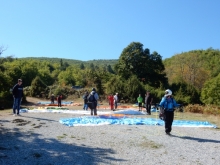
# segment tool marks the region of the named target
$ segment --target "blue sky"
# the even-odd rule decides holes
[[[151,52],[156,51],[165,59],[179,53],[197,49],[206,49],[211,47],[215,49],[220,49],[220,12],[219,8],[220,4],[220,0],[61,0],[39,0],[35,1],[25,0],[0,0],[1,9],[0,10],[0,18],[1,22],[0,29],[0,46],[4,45],[7,49],[2,56],[7,56],[12,55],[17,58],[26,57],[51,57],[80,60],[84,61],[96,59],[118,59],[124,48],[128,46],[131,42],[139,42],[143,44],[144,48],[149,48]]]

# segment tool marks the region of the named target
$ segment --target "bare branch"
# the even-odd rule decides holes
[[[1,56],[3,52],[7,50],[7,47],[1,46],[0,47],[0,54]]]

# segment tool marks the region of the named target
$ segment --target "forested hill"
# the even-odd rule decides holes
[[[64,64],[65,62],[69,64],[70,65],[78,65],[78,66],[82,64],[86,66],[91,65],[89,64],[94,64],[96,66],[102,66],[109,65],[114,66],[117,62],[119,60],[115,59],[97,59],[86,61],[77,60],[71,59],[57,58],[41,57],[28,57],[24,58],[18,58],[21,59],[30,59],[42,61],[46,61],[52,63],[60,63],[61,59]]]
[[[39,96],[43,93],[48,97],[52,92],[56,95],[60,93],[65,94],[66,97],[71,95],[69,88],[72,86],[81,86],[87,88],[96,87],[98,92],[102,95],[109,94],[117,92],[121,94],[120,97],[131,102],[136,101],[136,97],[141,93],[144,97],[145,90],[150,90],[153,95],[157,98],[161,98],[164,93],[164,89],[171,88],[177,101],[184,104],[197,103],[220,105],[219,92],[220,94],[220,50],[210,48],[206,50],[194,50],[175,55],[162,61],[161,56],[156,52],[150,53],[148,49],[143,49],[143,45],[138,42],[133,42],[124,49],[119,59],[106,60],[100,59],[87,61],[83,61],[71,59],[42,57],[16,58],[6,57],[8,58],[0,58],[0,99],[10,99],[10,89],[19,78],[24,79],[23,84],[26,89],[26,96]]]
[[[203,88],[204,83],[208,80],[210,80],[218,76],[220,72],[220,50],[210,48],[206,50],[194,50],[175,55],[172,57],[163,61],[164,65],[165,65],[166,73],[169,79],[170,84],[180,81],[183,81],[194,86],[195,88],[199,89]]]

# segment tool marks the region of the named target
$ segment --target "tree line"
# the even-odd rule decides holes
[[[164,90],[169,88],[173,91],[175,98],[179,103],[186,104],[209,104],[220,105],[219,92],[220,94],[220,68],[219,64],[220,60],[220,51],[210,48],[206,50],[195,50],[175,55],[170,58],[163,60],[161,55],[157,51],[151,52],[149,48],[144,48],[143,44],[139,42],[133,42],[123,49],[119,59],[115,60],[99,60],[83,61],[58,58],[16,58],[10,57],[0,58],[0,99],[6,106],[11,104],[12,98],[10,90],[17,81],[18,78],[22,78],[26,96],[41,97],[48,97],[53,93],[55,94],[64,93],[64,97],[68,97],[76,92],[71,87],[76,85],[88,89],[95,87],[103,98],[109,94],[119,93],[120,98],[126,102],[136,102],[136,99],[139,94],[145,95],[146,90],[150,90],[155,99],[155,102],[158,102],[164,94]],[[0,49],[0,56],[6,49],[2,46]]]

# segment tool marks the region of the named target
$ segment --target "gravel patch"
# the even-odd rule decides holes
[[[3,165],[87,165],[102,165],[106,164],[117,165],[146,165],[161,164],[166,165],[175,164],[193,165],[197,164],[206,165],[219,164],[220,160],[220,129],[206,128],[173,127],[171,136],[165,134],[163,126],[129,125],[114,125],[92,126],[85,126],[69,127],[59,123],[59,119],[64,118],[69,118],[79,116],[75,114],[49,113],[23,113],[21,117],[9,115],[0,116],[0,164]]]

